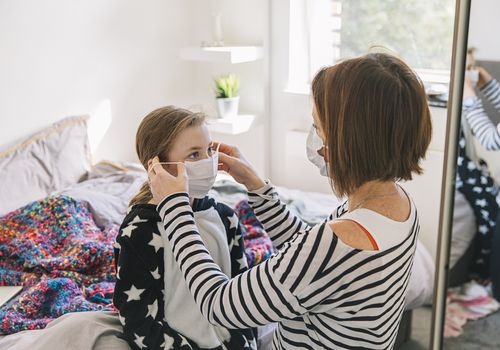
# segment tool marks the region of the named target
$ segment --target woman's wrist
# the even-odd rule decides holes
[[[266,184],[267,183],[258,176],[259,175],[253,174],[245,184],[245,187],[246,185],[248,191],[253,191],[258,189],[261,188],[266,185]]]

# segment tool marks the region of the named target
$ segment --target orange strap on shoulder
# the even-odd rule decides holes
[[[379,250],[379,248],[375,240],[365,227],[364,227],[359,223],[355,221],[352,222],[354,222],[361,228],[366,235],[370,241],[375,250]]]

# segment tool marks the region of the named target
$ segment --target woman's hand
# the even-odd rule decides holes
[[[177,163],[177,176],[174,176],[167,172],[159,162],[159,158],[155,157],[154,159],[148,161],[148,175],[150,188],[153,196],[152,203],[157,205],[165,198],[173,193],[184,192],[188,192],[188,178],[184,163]]]
[[[265,182],[261,179],[253,168],[244,158],[240,151],[236,147],[220,143],[214,143],[214,148],[219,147],[219,169],[227,172],[238,182],[246,186],[248,190],[254,190],[260,188],[265,185]]]
[[[480,89],[487,83],[492,79],[492,77],[484,68],[480,67],[475,67],[478,69],[479,73],[479,77],[477,85]]]
[[[470,78],[466,75],[464,77],[463,97],[464,100],[469,97],[476,97],[476,94],[472,85]]]

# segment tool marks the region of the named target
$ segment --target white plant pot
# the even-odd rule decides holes
[[[239,96],[235,96],[237,97],[227,98],[217,98],[218,111],[220,119],[221,118],[229,118],[238,116]]]

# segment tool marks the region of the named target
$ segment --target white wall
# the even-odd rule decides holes
[[[237,145],[246,157],[263,176],[268,176],[269,147],[267,142],[269,138],[269,118],[268,93],[269,31],[269,0],[218,0],[214,1],[190,0],[190,27],[192,31],[191,40],[188,46],[198,46],[203,42],[209,44],[213,42],[213,13],[222,12],[222,29],[225,46],[264,46],[264,58],[257,61],[235,64],[195,62],[189,63],[193,74],[193,79],[190,83],[189,100],[195,106],[200,108],[211,116],[216,116],[214,88],[214,78],[222,74],[235,73],[240,77],[240,114],[251,114],[256,115],[256,120],[248,132],[236,135],[230,135],[219,133],[213,133],[212,138],[227,143]]]
[[[471,2],[471,7],[468,46],[477,48],[476,58],[480,60],[500,60],[500,45],[498,45],[497,35],[499,27],[500,1],[496,0],[476,0]]]
[[[307,161],[305,150],[306,133],[300,132],[312,124],[311,103],[309,95],[293,94],[285,92],[288,80],[288,59],[289,1],[283,0],[273,0],[271,10],[272,15],[271,32],[272,51],[271,56],[271,132],[271,178],[274,183],[283,186],[298,188],[304,190],[331,193],[330,187],[326,178],[322,177],[314,166]],[[311,116],[311,123],[307,125],[302,122]]]
[[[97,151],[95,159],[135,160],[135,133],[139,122],[146,114],[156,107],[168,104],[183,104],[190,85],[191,70],[188,64],[178,59],[178,48],[189,42],[190,28],[188,6],[184,0],[152,0],[148,1],[98,0],[75,1],[61,0],[1,0],[0,6],[0,145],[5,145],[28,135],[68,115],[92,113],[103,100],[109,99],[112,113],[112,123]]]

